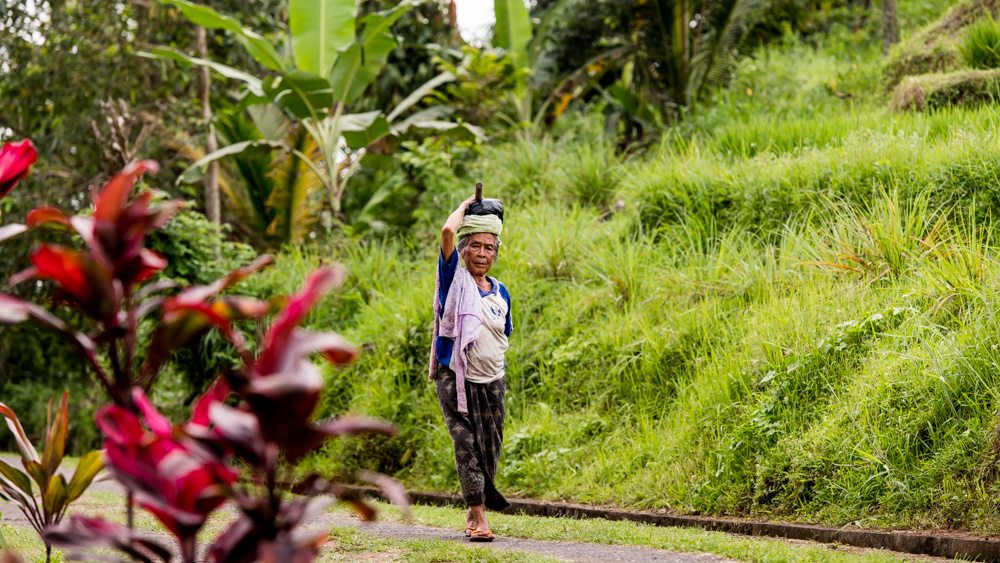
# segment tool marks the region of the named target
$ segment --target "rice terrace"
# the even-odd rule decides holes
[[[799,562],[1000,560],[1000,3],[991,0],[0,0],[0,563],[67,561],[554,561]]]

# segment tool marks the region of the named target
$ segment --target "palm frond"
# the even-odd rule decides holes
[[[323,188],[323,183],[303,160],[295,154],[286,153],[274,161],[269,177],[275,183],[275,188],[271,193],[267,203],[273,214],[273,218],[267,228],[267,236],[273,244],[284,244],[300,242],[307,238],[311,230],[318,221],[323,199],[317,196]],[[288,141],[293,148],[310,158],[315,163],[322,161],[322,154],[317,145],[303,128],[297,128],[290,133]]]
[[[761,14],[768,0],[722,0],[713,3],[707,15],[707,32],[701,36],[692,61],[692,79],[688,86],[690,94],[694,97],[701,97],[707,87],[721,84],[727,77],[731,68],[732,59],[731,50],[742,41],[755,18]]]

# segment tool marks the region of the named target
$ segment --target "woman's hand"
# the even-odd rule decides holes
[[[450,263],[450,259],[455,247],[455,242],[454,237],[465,215],[468,205],[476,200],[474,195],[461,203],[449,217],[442,228],[441,235],[441,250],[443,258]]]

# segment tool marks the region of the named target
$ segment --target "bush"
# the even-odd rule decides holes
[[[958,68],[962,62],[959,46],[968,27],[981,20],[984,14],[997,14],[997,4],[995,0],[962,0],[953,6],[948,12],[913,36],[910,40],[895,47],[883,68],[883,86],[886,91],[890,91],[906,77],[930,73],[943,73],[952,71]]]

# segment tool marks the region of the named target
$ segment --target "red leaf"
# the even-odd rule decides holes
[[[120,214],[128,202],[137,178],[147,171],[154,173],[158,172],[158,163],[151,160],[141,160],[132,162],[112,178],[94,197],[95,208],[94,217],[99,221],[114,221]]]
[[[277,371],[276,366],[283,364],[283,357],[287,352],[287,347],[294,331],[309,311],[322,297],[325,292],[334,287],[343,283],[345,272],[342,266],[332,268],[322,268],[315,271],[308,277],[303,288],[291,298],[286,306],[277,316],[265,338],[264,345],[256,366],[258,374],[267,375]]]
[[[273,264],[275,259],[268,255],[262,255],[247,266],[235,269],[224,277],[209,285],[188,287],[175,298],[177,304],[184,305],[202,302],[244,279],[244,278]]]
[[[250,519],[245,516],[241,516],[235,521],[221,534],[217,538],[210,548],[213,561],[222,562],[245,562],[249,563],[257,560],[258,543],[261,536]]]
[[[385,498],[402,510],[404,514],[410,515],[410,500],[407,492],[404,486],[396,480],[386,475],[370,471],[361,471],[358,475],[360,478],[377,486],[381,491]]]
[[[287,368],[289,364],[305,359],[309,354],[316,352],[323,353],[329,360],[338,365],[348,364],[356,359],[360,353],[354,345],[336,333],[317,333],[297,329],[290,340],[284,355],[284,363],[275,370],[280,371]]]
[[[168,419],[164,416],[154,407],[145,394],[140,388],[134,387],[132,391],[132,398],[136,406],[143,415],[147,426],[156,435],[162,437],[169,437],[171,432],[171,425]]]
[[[92,254],[56,245],[47,244],[41,246],[32,254],[31,259],[35,267],[12,277],[11,282],[20,282],[28,278],[51,279],[63,290],[57,294],[58,300],[69,306],[82,309],[90,316],[102,322],[113,323],[118,310],[121,297],[119,289],[111,278],[109,272],[93,260]]]
[[[34,304],[6,294],[0,294],[0,324],[8,324],[22,322],[30,318],[42,325],[54,331],[74,344],[86,355],[91,358],[96,357],[96,347],[93,341],[85,335],[70,328],[67,324],[44,309]]]
[[[30,140],[26,139],[20,142],[5,143],[0,150],[0,198],[6,196],[16,185],[22,179],[28,174],[31,166],[37,159],[37,153]]]
[[[198,400],[194,406],[190,423],[191,425],[207,427],[210,421],[209,413],[210,409],[213,404],[221,404],[227,397],[230,389],[227,381],[223,377],[219,377]]]
[[[378,419],[350,416],[346,416],[320,424],[318,428],[321,431],[331,436],[357,435],[358,434],[372,432],[384,434],[390,436],[396,435],[397,431],[394,426],[387,422]]]
[[[115,405],[111,405],[100,408],[95,417],[97,423],[108,440],[121,445],[136,443],[142,440],[144,432],[138,419],[134,414],[123,408]]]

